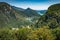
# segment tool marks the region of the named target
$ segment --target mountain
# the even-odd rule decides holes
[[[55,5],[51,5],[48,9],[46,13],[42,16],[40,18],[36,24],[37,28],[39,26],[45,26],[46,25],[50,27],[50,28],[54,28],[60,26],[60,4],[53,4]]]
[[[24,9],[12,6],[9,4],[4,2],[0,2],[0,27],[6,27],[4,26],[9,27],[7,26],[14,27],[19,27],[31,25],[31,24],[35,22],[33,21],[32,20],[36,18],[37,20],[40,15],[37,15],[39,14],[35,11],[31,9]],[[29,10],[30,10],[30,11],[29,12]],[[35,12],[36,12],[36,13],[35,14]],[[30,19],[30,20],[29,21],[29,19]],[[36,21],[36,20],[35,19],[35,21]]]
[[[29,8],[28,8],[23,12],[26,12],[24,13],[28,15],[27,16],[31,17],[36,16],[40,16],[36,11]]]

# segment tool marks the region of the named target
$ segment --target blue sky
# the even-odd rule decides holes
[[[30,7],[29,8],[36,10],[43,10],[47,9],[50,5],[58,3],[60,3],[60,0],[0,0],[0,2],[6,2],[14,6],[26,9],[26,8]]]

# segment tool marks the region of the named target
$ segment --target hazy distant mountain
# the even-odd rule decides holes
[[[20,8],[12,6],[9,4],[4,2],[0,2],[0,27],[4,26],[2,27],[7,26],[12,26],[10,27],[14,26],[12,27],[18,27],[22,26],[31,25],[33,23],[35,22],[33,21],[32,20],[36,18],[37,19],[40,15],[35,11],[29,8],[25,10],[25,9]],[[30,19],[30,20],[29,21],[29,19]],[[36,20],[35,19],[35,21],[36,21]],[[31,21],[32,21],[32,22],[31,23]]]
[[[36,10],[38,14],[42,15],[45,14],[47,10]]]

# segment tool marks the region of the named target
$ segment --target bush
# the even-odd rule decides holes
[[[7,28],[0,29],[0,40],[55,40],[55,36],[57,40],[60,40],[60,36],[59,38],[60,34],[60,29],[58,28],[57,28],[53,30],[51,30],[48,26],[44,26],[39,28],[33,28],[35,29],[25,27],[23,28],[19,28],[18,30],[14,29],[16,30],[13,30],[10,28],[11,29]],[[54,34],[55,34],[55,35],[54,36]]]
[[[0,40],[16,40],[17,38],[15,36],[15,34],[14,36],[10,29],[4,28],[2,29],[0,29]]]

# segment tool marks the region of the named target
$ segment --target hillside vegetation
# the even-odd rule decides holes
[[[40,26],[46,25],[50,27],[51,28],[55,28],[60,26],[60,4],[53,4],[55,5],[51,5],[48,9],[46,13],[42,16],[40,18],[36,24],[37,24],[37,27]]]
[[[60,4],[55,4],[50,6],[44,15],[41,15],[37,14],[37,12],[36,11],[29,8],[25,9],[18,8],[10,5],[9,4],[4,2],[0,2],[0,40],[60,40]]]

